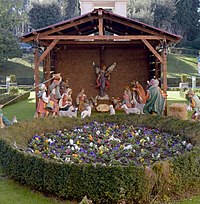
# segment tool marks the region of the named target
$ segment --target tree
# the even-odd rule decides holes
[[[12,33],[4,29],[0,29],[0,65],[2,65],[7,59],[11,59],[17,57],[21,57],[22,54],[19,48],[18,40],[14,37]]]
[[[154,19],[154,15],[152,7],[152,1],[150,0],[142,0],[144,1],[138,0],[130,0],[130,1],[127,7],[127,16],[130,18],[135,19],[148,24],[151,25],[153,25]]]
[[[182,36],[185,41],[188,40],[193,40],[198,37],[199,31],[199,20],[200,14],[199,12],[200,4],[199,0],[176,0],[176,13],[173,20],[174,21],[173,26],[174,32]]]
[[[67,0],[63,6],[63,12],[64,10],[63,15],[65,16],[63,16],[65,20],[68,19],[75,17],[79,15],[80,15],[80,5],[79,0]]]
[[[20,21],[21,9],[24,0],[17,0],[19,1],[13,0],[0,0],[0,17],[1,15],[0,22],[0,28],[6,29],[10,31],[13,31],[13,29],[16,25],[20,24]]]
[[[45,27],[59,22],[62,20],[61,11],[61,9],[59,5],[56,1],[52,0],[45,1],[39,2],[36,1],[32,3],[32,7],[28,14],[29,16],[30,23],[32,28],[37,29]]]
[[[152,1],[151,7],[153,8],[154,18],[154,19],[153,25],[156,27],[161,28],[167,31],[171,32],[172,30],[173,17],[174,17],[176,10],[176,8],[174,0],[161,0],[159,1]]]

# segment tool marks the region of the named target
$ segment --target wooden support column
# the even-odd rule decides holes
[[[98,13],[99,17],[99,27],[98,25],[99,29],[99,36],[103,36],[104,32],[103,25],[103,20],[102,13],[101,9]]]
[[[165,116],[167,116],[167,52],[165,47],[162,52],[163,64],[163,92],[166,96],[165,113],[164,111]]]
[[[50,52],[49,52],[46,57],[46,61],[45,76],[45,81],[49,80],[51,77],[50,75],[51,67],[51,61]],[[47,87],[49,87],[50,83],[50,81],[48,81],[46,84]],[[49,96],[49,89],[47,93]]]
[[[39,57],[38,48],[36,48],[34,54],[34,73],[35,87],[36,87],[35,90],[36,106],[37,108],[38,100],[39,100],[37,95],[39,91]]]

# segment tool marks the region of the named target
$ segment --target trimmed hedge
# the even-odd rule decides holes
[[[2,94],[2,96],[0,93],[0,104],[5,104],[7,102],[13,100],[10,104],[9,102],[9,105],[29,98],[30,94],[30,92],[27,92],[20,96],[21,95],[11,95],[7,94],[9,95]],[[13,99],[16,99],[14,100]]]
[[[180,194],[189,189],[198,189],[200,186],[200,150],[199,146],[200,130],[200,124],[197,122],[179,120],[167,117],[136,115],[128,115],[121,114],[110,117],[104,114],[100,114],[83,120],[79,119],[74,119],[59,117],[60,118],[35,119],[29,122],[22,122],[6,129],[0,130],[0,163],[5,173],[17,181],[38,190],[64,198],[81,200],[85,195],[96,203],[115,203],[124,200],[128,203],[147,203],[156,198],[160,200],[167,201],[171,195]],[[38,156],[27,153],[18,149],[13,148],[13,142],[16,141],[17,146],[25,151],[27,143],[32,136],[37,133],[51,132],[56,129],[70,128],[76,125],[81,125],[92,120],[103,122],[116,122],[119,124],[132,124],[136,126],[142,126],[158,128],[164,131],[176,133],[185,138],[197,146],[193,151],[184,154],[172,160],[156,163],[150,167],[136,166],[109,166],[85,164],[81,165],[63,163],[59,161],[45,159]]]

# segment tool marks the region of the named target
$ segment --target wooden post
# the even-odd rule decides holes
[[[165,45],[162,52],[163,64],[163,92],[166,96],[166,100],[165,107],[164,115],[167,116],[167,51]]]
[[[36,87],[35,92],[36,103],[36,107],[37,107],[38,101],[39,100],[37,95],[39,91],[39,57],[38,48],[36,48],[34,54],[34,68],[35,66],[34,72],[35,86]]]
[[[46,67],[45,72],[46,70],[45,77],[45,81],[50,79],[51,78],[50,74],[51,68],[50,69],[51,63],[50,51],[46,57]],[[49,80],[46,84],[47,88],[48,86],[49,88],[50,82]],[[49,94],[49,89],[47,92],[48,96]]]

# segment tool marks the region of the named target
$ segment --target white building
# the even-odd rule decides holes
[[[128,4],[129,0],[80,0],[81,8],[81,15],[92,11],[95,9],[100,8],[111,10],[115,13],[124,16],[126,16],[127,10],[127,2]]]

